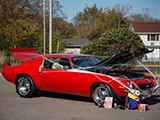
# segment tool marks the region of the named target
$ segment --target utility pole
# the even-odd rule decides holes
[[[49,22],[49,54],[53,53],[52,52],[52,0],[50,0],[50,9]]]
[[[57,53],[59,53],[59,39],[57,42]]]
[[[45,37],[45,0],[43,0],[43,24],[44,36],[44,56],[45,54],[45,48],[46,50],[45,45],[46,42]]]
[[[159,72],[160,70],[160,37],[159,39]]]
[[[16,38],[14,38],[14,48],[16,48]]]

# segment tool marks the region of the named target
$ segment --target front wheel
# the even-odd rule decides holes
[[[27,75],[20,75],[22,76],[18,77],[16,84],[16,89],[18,94],[22,97],[32,97],[37,91],[37,89],[31,77]]]
[[[113,96],[112,95],[112,93],[109,86],[105,84],[97,84],[92,87],[92,92],[91,90],[92,97],[95,103],[97,104],[100,102],[98,101],[104,102],[105,101],[105,97]]]

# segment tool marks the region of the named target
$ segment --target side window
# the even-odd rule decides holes
[[[44,58],[43,61],[43,68],[50,69],[52,69],[53,62],[51,62],[49,58],[44,59],[46,58]]]
[[[57,69],[61,70],[66,69],[71,69],[70,62],[69,64],[69,59],[65,58],[55,57],[50,57],[48,58],[44,58],[43,67],[49,69]]]
[[[62,65],[64,69],[71,69],[70,63],[68,58],[60,58],[60,60],[59,64]]]

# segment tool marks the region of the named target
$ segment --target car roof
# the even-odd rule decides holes
[[[64,57],[69,58],[81,56],[91,56],[93,55],[81,54],[71,54],[61,53],[57,54],[59,53],[55,54],[51,54],[41,55],[44,57]]]

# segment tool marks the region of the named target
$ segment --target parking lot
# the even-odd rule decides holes
[[[159,120],[160,118],[160,89],[149,98],[143,101],[148,104],[149,104],[149,110],[145,112],[141,112],[136,109],[134,110],[130,110],[126,109],[124,110],[116,109],[112,109],[98,108],[94,103],[91,98],[83,97],[72,95],[61,94],[57,93],[43,92],[38,92],[35,97],[31,98],[23,98],[19,97],[16,93],[14,84],[10,83],[3,79],[3,78],[0,74],[0,120],[132,120]]]

